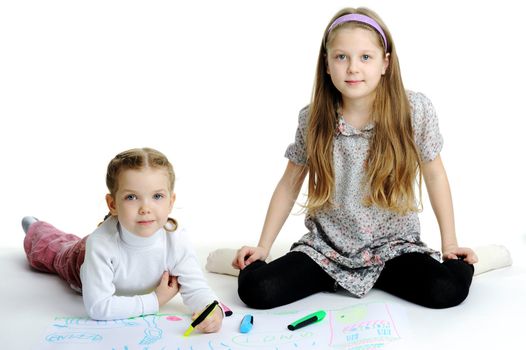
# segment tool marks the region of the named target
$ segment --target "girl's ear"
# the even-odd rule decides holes
[[[116,202],[115,201],[111,194],[106,194],[106,196],[105,197],[108,208],[111,214],[111,215],[116,216],[117,214]]]
[[[175,202],[176,196],[174,192],[173,191],[170,197],[170,211],[171,211]]]
[[[388,53],[386,54],[385,55],[383,64],[382,75],[384,75],[385,74],[388,67],[389,67],[390,59],[390,54]]]

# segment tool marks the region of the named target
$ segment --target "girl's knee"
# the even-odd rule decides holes
[[[443,279],[437,279],[429,292],[429,297],[421,304],[424,306],[435,309],[443,309],[457,306],[463,302],[467,297],[469,293],[469,285],[465,285],[460,283],[454,283],[449,280]]]
[[[275,303],[274,292],[269,286],[269,281],[255,278],[249,274],[243,276],[244,278],[238,279],[238,294],[241,300],[249,307],[257,309],[268,309],[276,306]]]

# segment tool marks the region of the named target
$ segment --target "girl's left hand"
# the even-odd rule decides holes
[[[469,264],[473,264],[477,262],[478,262],[478,258],[474,251],[470,248],[462,247],[454,247],[456,248],[452,248],[444,250],[442,256],[443,254],[443,260],[460,259],[464,261]]]
[[[161,281],[155,290],[157,297],[159,306],[163,306],[175,296],[179,291],[179,284],[176,277],[169,275],[169,271],[164,271],[161,277]]]
[[[216,306],[212,313],[207,317],[198,325],[197,324],[196,329],[204,333],[212,333],[217,332],[221,329],[223,317],[223,313],[220,307]],[[192,319],[194,320],[200,313],[200,312],[193,314]]]

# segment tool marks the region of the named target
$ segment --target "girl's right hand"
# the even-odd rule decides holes
[[[224,317],[223,312],[220,307],[215,307],[212,313],[207,317],[201,323],[196,326],[196,330],[197,329],[204,333],[212,333],[217,332],[221,329],[222,321]],[[195,320],[198,317],[199,313],[194,313],[191,319]]]
[[[243,269],[250,264],[256,260],[260,260],[264,261],[268,257],[269,251],[261,247],[254,247],[244,246],[238,250],[236,256],[232,262],[232,266],[237,269]]]

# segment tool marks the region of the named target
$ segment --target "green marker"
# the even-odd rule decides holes
[[[292,331],[306,326],[320,321],[326,316],[326,312],[322,310],[319,310],[300,319],[288,325],[287,328]]]

